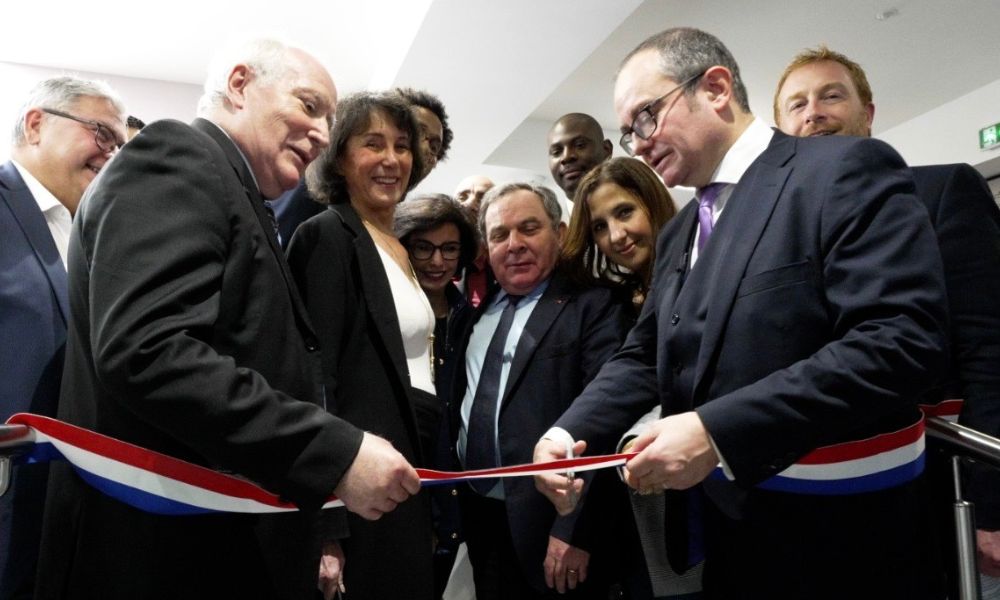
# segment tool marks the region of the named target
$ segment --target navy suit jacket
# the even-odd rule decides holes
[[[667,415],[695,410],[735,477],[735,484],[701,485],[709,499],[707,509],[737,517],[707,531],[706,591],[741,584],[733,593],[808,595],[833,578],[821,576],[878,563],[886,568],[878,576],[885,589],[918,597],[939,581],[929,567],[913,578],[916,556],[924,546],[914,495],[893,491],[843,497],[782,494],[753,488],[815,448],[903,428],[918,419],[917,398],[944,368],[946,310],[941,260],[926,213],[917,202],[910,173],[899,156],[881,141],[855,138],[795,139],[778,132],[738,182],[704,252],[690,269],[688,256],[697,222],[697,204],[690,204],[661,232],[651,293],[625,345],[556,424],[577,438],[608,445],[657,402]],[[678,507],[697,500],[683,493],[668,491]],[[901,568],[886,564],[885,555],[899,557]],[[838,591],[852,594],[849,577]]]
[[[0,423],[19,411],[55,416],[60,390],[68,314],[66,271],[43,214],[14,165],[9,162],[0,166],[0,375]],[[0,501],[0,598],[6,598],[33,579],[40,534],[47,471],[46,467],[32,466],[15,468],[11,488]]]
[[[501,465],[514,465],[532,462],[535,443],[569,406],[619,346],[626,334],[630,320],[628,307],[608,288],[582,288],[560,272],[556,271],[527,321],[518,343],[501,401],[498,428]],[[549,501],[537,491],[531,478],[508,478],[503,480],[507,513],[513,540],[524,575],[538,590],[545,590],[543,564],[550,535],[592,551],[594,531],[578,531],[576,524],[577,513],[560,518]],[[459,431],[459,412],[466,387],[464,352],[472,327],[463,344],[462,358],[458,363],[452,418],[454,433]],[[486,300],[480,307],[480,314],[490,302]]]

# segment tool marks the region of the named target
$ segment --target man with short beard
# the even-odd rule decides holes
[[[918,196],[928,211],[942,253],[950,312],[950,363],[941,383],[926,397],[929,404],[956,397],[965,399],[959,422],[994,436],[1000,436],[1000,417],[995,408],[1000,400],[1000,213],[984,179],[967,163],[911,167]],[[784,71],[774,94],[774,121],[784,133],[800,136],[847,135],[870,137],[875,108],[869,83],[862,67],[844,55],[822,46],[799,53]],[[980,569],[983,574],[984,589],[994,590],[990,598],[1000,598],[1000,485],[989,469],[974,471],[970,482],[970,496],[975,500]]]

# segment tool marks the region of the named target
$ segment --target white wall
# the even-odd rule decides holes
[[[200,86],[188,84],[75,71],[69,71],[24,65],[0,61],[0,81],[4,82],[4,91],[0,99],[0,163],[8,160],[10,147],[10,133],[22,103],[32,87],[41,79],[67,74],[93,79],[101,79],[109,83],[122,97],[129,112],[147,123],[164,118],[172,118],[188,122],[194,119],[197,100],[201,94]]]
[[[990,125],[1000,122],[1000,79],[887,131],[881,132],[876,136],[896,148],[907,162],[913,165],[965,162],[975,166],[987,177],[996,176],[1000,170],[1000,148],[979,150],[978,137],[979,130]],[[878,124],[878,103],[876,98],[875,124]]]

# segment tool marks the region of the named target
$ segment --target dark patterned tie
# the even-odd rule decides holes
[[[278,224],[275,213],[271,204],[271,203],[265,200],[263,204],[275,237],[280,247],[281,244],[281,238]]]
[[[496,468],[500,463],[497,451],[496,411],[499,393],[499,383],[502,369],[504,349],[518,303],[522,297],[507,295],[507,305],[503,311],[498,325],[488,346],[470,413],[466,447],[466,468],[471,469]],[[477,493],[485,495],[496,483],[495,479],[472,480],[470,484]]]

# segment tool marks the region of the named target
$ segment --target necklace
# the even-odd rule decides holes
[[[377,234],[377,238],[372,240],[385,249],[400,268],[411,280],[412,282],[416,283],[416,279],[407,254],[403,249],[404,255],[400,257],[399,250],[402,246],[396,238],[385,233],[374,224],[363,217],[362,220],[368,230]]]
[[[373,241],[385,250],[414,287],[423,309],[427,311],[429,328],[427,339],[431,383],[435,382],[436,366],[434,352],[434,338],[435,314],[425,293],[420,286],[414,270],[405,249],[401,259],[396,247],[402,247],[398,239],[385,233],[373,223],[362,217],[362,221],[369,231],[378,234],[378,239],[373,237]]]

